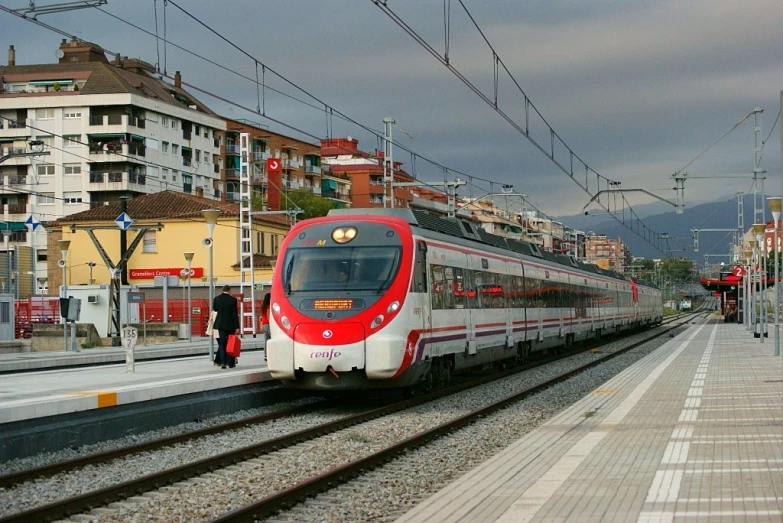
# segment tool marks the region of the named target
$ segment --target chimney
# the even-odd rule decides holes
[[[8,66],[15,66],[15,50],[13,45],[10,45],[8,51]]]
[[[176,71],[174,79],[174,86],[177,88],[181,88],[181,75],[180,71]]]

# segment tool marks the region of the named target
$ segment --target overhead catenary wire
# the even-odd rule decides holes
[[[148,31],[119,17],[99,8],[95,8],[100,11],[137,29],[164,42],[164,77],[172,78],[166,74],[166,67],[165,62],[166,58],[165,51],[166,45],[171,45],[186,52],[241,77],[260,86],[258,81],[241,74],[213,61],[175,44],[169,41],[166,34],[166,20],[165,7],[168,2],[164,2],[164,36],[162,39],[156,34]],[[348,117],[321,101],[310,93],[289,80],[270,69],[273,73],[292,86],[316,100],[325,107],[328,108],[330,118],[335,115],[360,127],[366,131],[379,137],[380,133]],[[496,183],[494,181],[466,174],[455,169],[444,166],[427,158],[422,157],[402,144],[394,143],[399,147],[424,160],[428,163],[444,169],[456,175],[468,178],[471,184],[476,180],[485,181],[491,183]],[[271,119],[268,115],[264,114],[264,110],[262,106],[260,111],[253,111],[249,108],[233,103],[233,105],[240,107],[244,110],[252,112],[295,131],[302,133],[313,138],[318,139],[318,137],[297,128],[277,119]],[[75,36],[47,24],[43,24],[36,20],[27,19],[27,20],[65,36],[76,38]],[[264,73],[268,67],[234,44],[224,37],[220,35],[210,28],[210,30],[261,65]],[[196,18],[174,2],[170,3],[205,27],[209,28],[208,26]],[[316,107],[313,105],[281,92],[276,91],[310,107]],[[261,86],[264,89],[269,88],[266,84],[262,77]],[[222,97],[213,95],[225,102],[232,103]],[[142,161],[149,165],[159,165],[152,162]],[[0,8],[12,14],[16,14],[1,6]],[[186,84],[192,88],[197,88],[191,84]],[[472,197],[472,184],[469,191]],[[435,190],[439,190],[437,187],[429,186]],[[427,182],[422,182],[424,186],[428,186]],[[204,90],[200,91],[211,94]],[[545,214],[539,210],[540,214]]]

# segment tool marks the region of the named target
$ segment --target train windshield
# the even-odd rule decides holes
[[[372,291],[381,292],[390,286],[399,270],[401,251],[400,247],[349,247],[306,249],[292,249],[287,252],[284,262],[279,268],[282,272],[282,282],[286,293],[299,292],[336,290],[347,291]]]

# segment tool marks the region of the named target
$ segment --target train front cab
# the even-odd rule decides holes
[[[402,386],[420,379],[420,366],[413,365],[426,309],[426,276],[421,273],[426,253],[416,249],[408,224],[401,219],[364,217],[360,219],[329,218],[295,228],[284,242],[272,287],[272,320],[270,324],[271,337],[268,343],[268,365],[271,376],[291,387],[326,390],[355,389]],[[350,230],[352,237],[346,241],[335,240],[335,230]],[[347,278],[343,282],[338,276],[341,267]]]

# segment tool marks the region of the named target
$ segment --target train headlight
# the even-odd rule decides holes
[[[378,327],[382,324],[384,320],[384,316],[383,315],[379,315],[375,317],[371,323],[371,328],[374,329]]]
[[[399,302],[397,301],[393,301],[387,308],[387,313],[391,314],[392,313],[398,310],[399,306]]]
[[[272,304],[272,309],[275,314],[279,314],[281,309],[280,310],[280,305],[276,302]]]
[[[359,231],[354,227],[340,227],[332,230],[332,239],[337,243],[343,244],[348,242],[354,239]]]
[[[290,325],[290,321],[286,316],[282,316],[280,322],[281,320],[281,324],[286,330],[290,329],[291,323]]]

